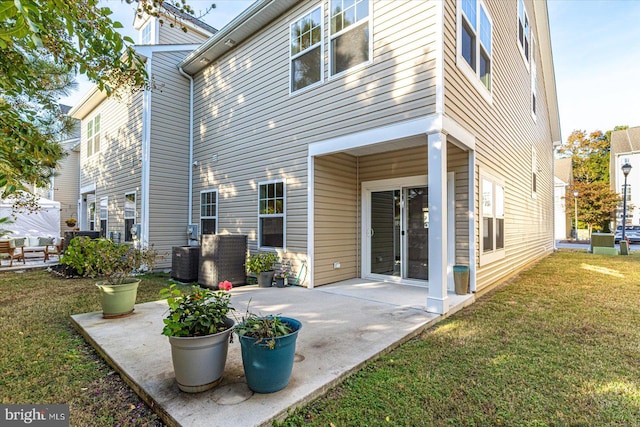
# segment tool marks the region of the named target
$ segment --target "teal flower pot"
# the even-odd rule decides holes
[[[243,364],[247,383],[250,389],[258,393],[270,393],[278,391],[286,387],[289,382],[292,371],[295,353],[295,349],[298,332],[302,326],[301,322],[292,318],[280,317],[294,332],[281,337],[274,338],[275,344],[274,348],[270,348],[268,341],[250,337],[242,336],[240,340]]]

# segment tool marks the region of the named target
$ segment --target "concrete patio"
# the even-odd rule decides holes
[[[285,418],[288,410],[305,404],[322,395],[366,362],[415,336],[445,317],[425,312],[428,289],[392,283],[355,279],[313,289],[296,287],[280,288],[236,287],[232,292],[232,300],[238,319],[244,314],[250,301],[250,310],[260,314],[280,314],[296,318],[303,323],[297,342],[295,363],[290,383],[284,390],[271,394],[256,394],[249,390],[244,379],[239,343],[237,337],[230,346],[223,381],[218,387],[202,393],[190,395],[179,391],[175,382],[168,339],[160,334],[167,309],[165,300],[137,305],[133,315],[124,319],[104,320],[99,312],[75,315],[71,318],[81,333],[145,401],[158,412],[166,424],[188,426],[253,426],[270,425],[273,420]],[[471,294],[460,296],[450,293],[451,314],[472,303],[476,298]]]

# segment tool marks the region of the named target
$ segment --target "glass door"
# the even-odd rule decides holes
[[[424,281],[428,280],[428,236],[429,224],[428,201],[428,187],[424,186],[409,186],[392,189],[372,190],[368,191],[368,214],[367,223],[369,244],[365,244],[368,267],[364,274],[379,275],[401,279]]]

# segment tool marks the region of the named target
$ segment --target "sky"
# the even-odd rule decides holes
[[[605,132],[619,125],[640,126],[640,0],[548,0],[548,7],[562,137],[563,141],[575,130],[593,131],[598,130]],[[219,30],[251,4],[253,0],[188,0],[197,15],[214,1],[216,8],[202,19]],[[113,19],[118,20],[129,30],[128,34],[137,41],[137,34],[132,27],[135,7],[121,0],[102,0],[101,4],[110,7],[114,12]],[[84,79],[78,77],[78,90],[60,101],[73,106],[92,85]]]

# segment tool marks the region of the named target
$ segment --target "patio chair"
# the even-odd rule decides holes
[[[24,265],[26,263],[25,260],[23,246],[13,247],[12,248],[11,241],[7,240],[5,241],[0,241],[0,259],[5,257],[3,255],[8,255],[10,259],[10,267],[12,267],[13,261],[15,259],[19,260],[22,259]]]

